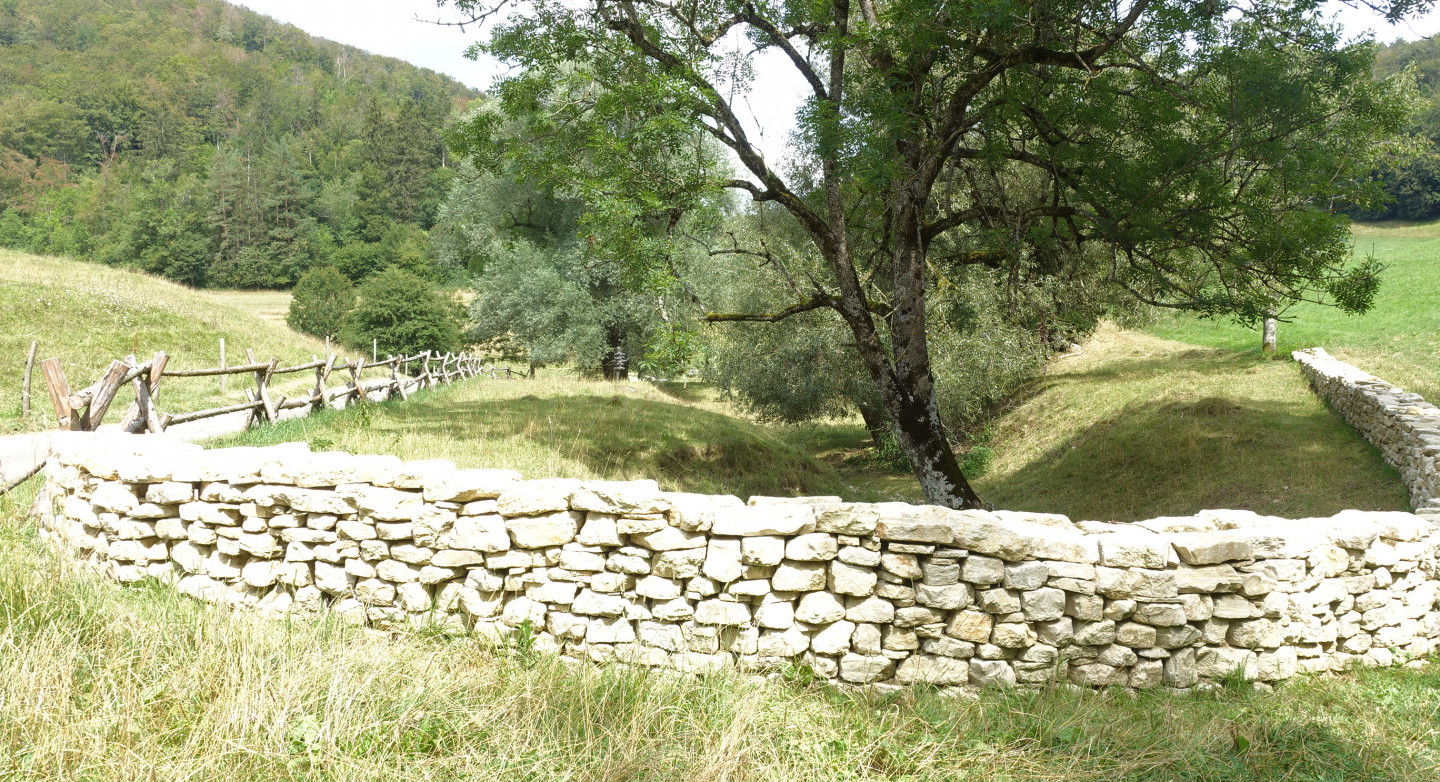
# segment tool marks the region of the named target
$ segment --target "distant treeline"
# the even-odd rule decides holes
[[[0,244],[39,252],[70,255],[143,270],[199,287],[289,287],[309,268],[331,264],[356,281],[392,264],[438,282],[458,276],[459,269],[434,251],[428,232],[452,179],[442,135],[446,121],[479,94],[438,73],[325,40],[217,0],[0,0]]]
[[[1385,78],[1413,66],[1421,102],[1411,128],[1416,148],[1398,157],[1395,163],[1377,172],[1394,201],[1383,211],[1357,213],[1356,217],[1369,218],[1420,220],[1440,217],[1440,40],[1430,38],[1412,42],[1398,41],[1381,48],[1376,59],[1376,78]]]

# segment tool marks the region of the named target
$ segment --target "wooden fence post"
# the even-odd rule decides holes
[[[319,409],[329,409],[331,405],[326,384],[329,375],[332,370],[336,359],[336,355],[327,353],[327,358],[324,365],[316,368],[316,392],[319,398],[318,405]]]
[[[69,404],[70,391],[58,358],[43,359],[40,364],[42,375],[46,382],[56,413],[58,428],[64,430],[72,429],[73,417],[73,411]]]
[[[88,411],[83,417],[83,428],[88,431],[93,431],[99,427],[125,376],[130,368],[124,362],[117,360],[112,362],[107,372],[100,382],[88,407]]]
[[[359,359],[350,361],[348,368],[351,375],[351,384],[356,403],[362,403],[368,401],[362,388],[360,375],[363,368],[363,359]]]
[[[399,370],[400,362],[398,357],[391,356],[391,377],[394,384],[394,395],[398,396],[402,401],[408,400],[408,394],[401,379],[401,374]]]
[[[227,368],[226,355],[226,341],[224,337],[219,337],[219,367],[222,371]],[[220,376],[220,390],[223,395],[227,390],[227,383],[228,375],[223,373]]]
[[[38,340],[32,340],[25,368],[25,372],[23,381],[21,398],[22,402],[22,418],[28,418],[30,411],[30,389],[33,371],[33,367],[38,345]]]

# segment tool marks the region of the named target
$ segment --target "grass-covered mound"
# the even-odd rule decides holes
[[[995,427],[993,468],[977,483],[981,493],[1001,507],[1064,513],[1074,518],[1128,521],[1167,515],[1187,515],[1206,508],[1242,508],[1290,518],[1327,516],[1344,509],[1407,510],[1408,500],[1402,483],[1377,452],[1313,394],[1294,363],[1241,352],[1183,344],[1106,326],[1085,343],[1082,353],[1057,359]]]
[[[1434,729],[1440,667],[1359,671],[1337,679],[1301,678],[1267,694],[1241,684],[1200,696],[1080,692],[1062,688],[1016,693],[986,692],[976,700],[939,698],[920,687],[885,696],[848,695],[807,681],[803,667],[768,683],[731,674],[690,679],[654,672],[569,664],[531,650],[520,633],[501,649],[468,637],[446,637],[421,629],[388,637],[328,620],[274,620],[198,603],[156,583],[122,589],[46,551],[23,516],[29,496],[0,499],[0,779],[21,782],[223,779],[232,782],[334,782],[486,779],[595,781],[630,780],[1186,780],[1190,782],[1265,780],[1433,780],[1440,765],[1440,734]]]
[[[40,341],[37,359],[59,358],[73,392],[98,380],[110,362],[133,352],[143,361],[159,349],[170,353],[170,369],[219,366],[219,338],[226,338],[229,365],[245,364],[244,350],[250,347],[260,358],[279,357],[284,364],[297,363],[324,352],[325,344],[221,301],[213,295],[141,273],[57,257],[33,255],[0,248],[0,432],[54,427],[54,411],[37,367],[32,385],[32,419],[20,423],[20,393],[26,356],[32,339]],[[167,412],[188,411],[241,400],[242,388],[252,385],[248,376],[231,376],[227,396],[220,397],[218,378],[166,379],[157,406]],[[122,389],[106,421],[117,421],[130,399],[128,389]],[[291,375],[282,388],[306,386],[308,377]]]
[[[889,500],[893,497],[864,483],[865,474],[840,471],[789,441],[784,430],[771,430],[724,412],[720,406],[703,402],[688,403],[645,382],[618,383],[586,380],[547,371],[534,380],[476,379],[411,397],[407,403],[394,402],[326,413],[256,429],[218,441],[222,445],[258,445],[305,439],[317,450],[336,449],[365,454],[394,454],[406,459],[447,458],[464,467],[512,468],[531,478],[655,479],[667,490],[740,495],[793,495],[836,494],[852,500]]]

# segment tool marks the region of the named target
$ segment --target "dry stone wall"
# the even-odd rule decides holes
[[[827,679],[852,684],[1010,685],[1065,680],[1085,685],[1190,688],[1239,672],[1262,681],[1428,654],[1440,638],[1440,534],[1433,523],[1411,514],[1346,512],[1327,519],[1284,520],[1231,510],[1117,525],[1029,513],[961,511],[897,503],[857,504],[826,497],[749,499],[663,492],[652,482],[524,481],[512,471],[457,469],[447,462],[309,452],[303,444],[209,450],[156,437],[87,434],[59,438],[47,466],[41,525],[47,537],[123,583],[154,577],[198,598],[276,614],[330,612],[380,628],[430,624],[506,638],[525,626],[537,645],[576,657],[699,672],[734,667],[755,672],[801,663]]]
[[[1412,506],[1421,514],[1440,519],[1440,409],[1417,394],[1410,393],[1333,357],[1320,347],[1291,353],[1317,393],[1344,417],[1347,422],[1380,450],[1387,462],[1398,470],[1409,491]]]

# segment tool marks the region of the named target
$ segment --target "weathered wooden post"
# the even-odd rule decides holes
[[[73,411],[69,403],[70,391],[58,358],[43,359],[40,364],[42,375],[45,380],[55,409],[58,428],[64,430],[68,430],[72,428]]]
[[[397,396],[403,401],[408,400],[408,394],[405,389],[401,378],[401,374],[399,370],[400,362],[398,357],[391,356],[391,378],[393,383],[394,389],[393,395]]]
[[[27,418],[30,411],[30,390],[34,361],[38,346],[38,340],[32,340],[25,368],[25,372],[22,387],[21,402],[22,400],[22,418]]]
[[[336,358],[335,354],[328,354],[324,365],[316,368],[316,393],[319,399],[318,403],[319,409],[328,409],[332,407],[326,384],[328,377],[333,368]]]
[[[220,377],[220,390],[223,395],[227,390],[227,383],[228,375],[223,372],[227,367],[226,356],[226,341],[224,337],[219,337],[219,369],[222,370]]]

